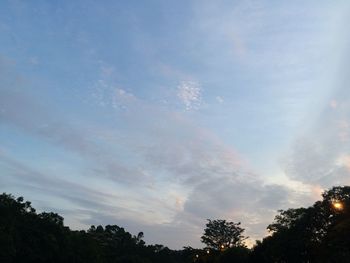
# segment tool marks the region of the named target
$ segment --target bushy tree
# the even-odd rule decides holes
[[[228,222],[225,220],[212,220],[208,219],[208,223],[206,225],[203,236],[201,237],[201,241],[207,245],[210,248],[217,250],[228,248],[235,246],[242,246],[245,238],[242,234],[244,231],[244,229],[240,227],[240,222],[236,223],[232,222]]]

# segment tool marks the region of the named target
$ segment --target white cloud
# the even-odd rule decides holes
[[[192,81],[183,81],[177,86],[178,91],[177,95],[178,97],[185,106],[187,110],[196,109],[200,106],[202,99],[201,93],[202,93],[201,87],[198,82]]]

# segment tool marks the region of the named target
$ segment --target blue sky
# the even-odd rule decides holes
[[[349,144],[350,134],[348,78],[349,35],[346,29],[349,4],[345,1],[241,1],[59,1],[0,1],[0,191],[25,196],[40,210],[52,210],[64,215],[66,224],[75,229],[87,228],[90,224],[119,224],[135,234],[139,231],[145,231],[145,240],[150,243],[161,243],[175,249],[188,245],[200,247],[200,237],[207,218],[222,218],[233,221],[241,221],[250,243],[266,235],[266,225],[271,222],[278,209],[308,205],[318,199],[322,190],[338,184],[349,184],[350,160]]]

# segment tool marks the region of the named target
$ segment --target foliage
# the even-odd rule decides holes
[[[45,212],[37,214],[30,202],[24,202],[22,197],[15,199],[13,195],[3,194],[0,195],[0,263],[35,262],[94,262],[98,263],[121,262],[125,263],[130,262],[140,263],[163,262],[183,262],[181,252],[177,251],[173,251],[161,245],[146,246],[143,240],[143,233],[141,232],[136,236],[132,235],[123,228],[116,225],[98,226],[91,226],[88,231],[72,231],[67,227],[64,226],[64,221],[62,217],[55,213],[47,213]]]
[[[350,187],[344,186],[342,187],[335,187],[323,193],[323,200],[317,202],[312,206],[308,208],[290,209],[285,211],[280,210],[274,221],[268,228],[272,235],[257,243],[252,252],[252,262],[350,262],[350,215],[349,211],[350,203]],[[341,203],[341,208],[337,208],[333,205],[336,203]]]
[[[64,219],[59,214],[48,212],[37,213],[30,203],[21,197],[17,198],[5,193],[0,195],[0,263],[43,262],[71,262],[78,263],[82,262],[105,263],[156,263],[160,262],[175,263],[188,263],[192,262],[219,263],[229,262],[248,263],[268,263],[272,262],[301,263],[306,262],[329,263],[343,263],[350,262],[350,186],[334,187],[323,193],[322,200],[318,201],[310,207],[284,210],[279,210],[273,222],[267,228],[271,234],[257,242],[255,246],[250,250],[243,245],[244,238],[243,234],[244,230],[239,223],[228,222],[224,220],[208,220],[201,240],[208,246],[203,249],[198,249],[186,247],[178,251],[170,249],[160,244],[148,245],[144,242],[142,232],[135,236],[129,233],[123,228],[116,225],[92,226],[86,231],[73,231],[64,225]],[[342,204],[337,206],[333,204]]]
[[[228,222],[225,220],[212,220],[208,219],[208,223],[206,225],[203,236],[201,238],[202,242],[206,244],[210,248],[218,250],[221,250],[235,246],[239,246],[243,245],[242,242],[245,238],[242,234],[244,231],[244,229],[240,227],[240,223]]]

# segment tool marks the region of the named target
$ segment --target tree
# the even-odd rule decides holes
[[[240,222],[236,223],[232,222],[228,222],[225,220],[212,220],[208,219],[208,223],[206,225],[203,236],[201,237],[201,241],[207,245],[208,247],[216,250],[220,250],[236,246],[243,246],[243,240],[246,239],[242,234],[244,231],[244,229],[240,227]]]
[[[306,208],[298,208],[298,209],[278,210],[280,214],[276,216],[275,217],[274,222],[267,227],[268,230],[273,233],[276,232],[281,232],[281,231],[289,229],[295,226],[300,219],[306,214],[307,210]]]
[[[253,262],[320,262],[349,262],[350,254],[350,239],[348,234],[350,230],[350,186],[338,186],[326,191],[322,194],[323,200],[317,202],[312,206],[307,208],[289,209],[284,211],[280,210],[280,214],[276,216],[274,222],[267,227],[272,235],[265,238],[254,247],[252,255]]]
[[[98,226],[93,226],[87,231],[82,230],[78,231],[73,231],[64,225],[64,218],[55,213],[49,212],[37,213],[29,201],[24,201],[23,197],[16,198],[13,196],[5,193],[0,195],[0,263],[31,262],[41,263],[49,262],[56,263],[70,262],[79,263],[83,262],[100,263],[181,263],[193,262],[188,251],[175,251],[161,245],[146,245],[142,239],[144,235],[141,231],[136,237],[123,228],[116,225]]]

